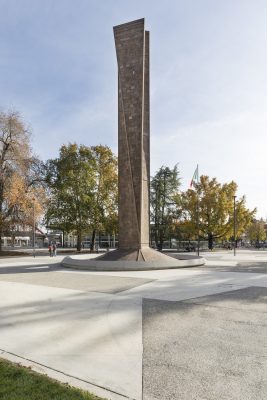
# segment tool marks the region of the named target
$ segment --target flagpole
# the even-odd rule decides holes
[[[200,249],[200,242],[199,227],[199,198],[197,193],[197,254],[199,257]]]
[[[200,251],[200,242],[199,225],[199,200],[198,187],[197,189],[197,254],[199,257]],[[198,163],[197,166],[197,183],[199,183],[199,178]]]

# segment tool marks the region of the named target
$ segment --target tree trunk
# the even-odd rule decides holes
[[[93,252],[95,248],[95,241],[96,235],[96,231],[97,230],[93,229],[91,241],[90,247],[90,251]]]
[[[156,248],[158,248],[159,240],[158,235],[158,231],[156,227],[154,231],[154,236]]]
[[[82,237],[81,232],[78,232],[77,237],[77,251],[79,251],[80,253],[82,246]]]
[[[66,231],[62,230],[62,248],[65,248],[65,232]]]
[[[163,247],[164,235],[163,236],[162,226],[159,232],[159,242],[158,247],[159,251],[162,251]]]
[[[211,251],[213,248],[213,234],[209,233],[208,236],[208,247]]]

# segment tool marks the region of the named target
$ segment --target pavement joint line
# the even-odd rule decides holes
[[[59,373],[67,377],[83,382],[98,388],[114,394],[122,397],[128,400],[137,400],[134,398],[132,398],[108,388],[105,387],[77,377],[73,375],[71,375],[46,365],[27,358],[8,351],[1,349],[0,348],[1,356],[3,356],[7,354],[32,363],[46,368],[49,370]]]
[[[119,294],[132,290],[142,287],[146,285],[150,285],[150,284],[155,282],[159,279],[152,279],[148,282],[146,282],[142,284],[135,286],[131,288],[124,289],[121,291],[117,292],[117,294]]]

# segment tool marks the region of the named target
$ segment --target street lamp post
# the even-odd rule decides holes
[[[236,195],[233,196],[234,202],[234,256],[236,256]]]
[[[35,198],[33,198],[33,256],[35,259]]]

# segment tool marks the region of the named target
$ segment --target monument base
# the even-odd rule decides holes
[[[65,267],[84,270],[99,271],[127,271],[173,269],[205,265],[206,260],[202,257],[190,255],[180,255],[176,258],[167,255],[147,247],[148,248],[126,250],[118,249],[106,253],[95,258],[89,258],[85,255],[70,256],[66,257],[62,260],[61,265]]]

